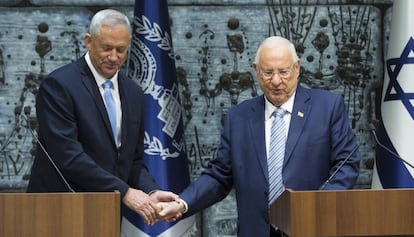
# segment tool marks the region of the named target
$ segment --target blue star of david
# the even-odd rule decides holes
[[[389,82],[384,98],[384,102],[394,100],[401,100],[401,101],[411,116],[414,121],[414,108],[410,101],[410,100],[414,99],[414,92],[408,93],[405,92],[397,80],[402,67],[406,64],[414,64],[414,57],[408,57],[411,52],[414,52],[414,40],[411,36],[399,58],[391,58],[386,61],[387,72],[389,77]],[[394,89],[396,93],[391,93],[392,89]],[[391,66],[395,66],[393,71]]]

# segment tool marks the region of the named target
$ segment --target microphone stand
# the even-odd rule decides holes
[[[348,155],[335,170],[329,178],[323,183],[319,189],[319,190],[323,190],[330,181],[334,178],[337,173],[350,158],[353,155],[360,145],[361,144],[357,144],[354,148]]]
[[[378,138],[375,131],[375,126],[371,124],[370,123],[370,128],[372,132],[376,142],[381,147],[390,153],[395,157],[400,160],[404,163],[410,167],[414,169],[414,166],[401,157],[397,154],[381,143]]]

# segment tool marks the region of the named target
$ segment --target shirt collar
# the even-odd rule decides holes
[[[268,97],[264,96],[265,100],[265,120],[266,120],[270,119],[273,113],[276,108],[267,98]],[[284,109],[287,113],[291,114],[293,110],[293,106],[294,100],[296,94],[296,90],[291,97],[283,104],[280,107]]]
[[[85,56],[85,59],[88,66],[92,72],[93,75],[96,82],[99,87],[106,81],[108,80],[98,73],[94,66],[93,65],[90,58],[89,52],[87,52]],[[119,69],[114,75],[111,79],[110,77],[109,80],[111,80],[113,84],[113,88],[117,90],[118,86],[118,82],[117,77],[118,79],[118,75]]]

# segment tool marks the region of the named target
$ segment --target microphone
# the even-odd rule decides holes
[[[329,178],[323,183],[319,189],[319,190],[323,190],[330,181],[334,178],[337,173],[350,158],[355,152],[359,147],[361,145],[357,144],[354,148],[348,155],[335,170]]]
[[[371,122],[369,125],[371,132],[372,132],[376,142],[378,145],[390,153],[395,157],[407,165],[414,169],[414,166],[401,157],[396,153],[394,152],[390,149],[381,143],[378,138],[376,134],[376,128]]]
[[[63,181],[70,192],[75,193],[74,189],[70,186],[66,179],[49,154],[43,145],[40,141],[38,137],[35,133],[33,128],[32,128],[31,124],[28,119],[25,115],[21,115],[24,119],[26,122],[26,124],[30,131],[33,137],[50,162],[51,163],[58,174]]]

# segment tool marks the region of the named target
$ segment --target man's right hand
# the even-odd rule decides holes
[[[179,200],[168,202],[161,202],[157,204],[158,214],[158,218],[168,222],[175,221],[180,218],[181,218],[186,209],[185,205],[181,199],[177,199]]]
[[[131,209],[138,213],[144,220],[145,223],[149,225],[154,225],[157,220],[157,213],[155,204],[152,203],[150,199],[149,195],[140,190],[129,188],[127,192],[122,201],[127,206]]]

